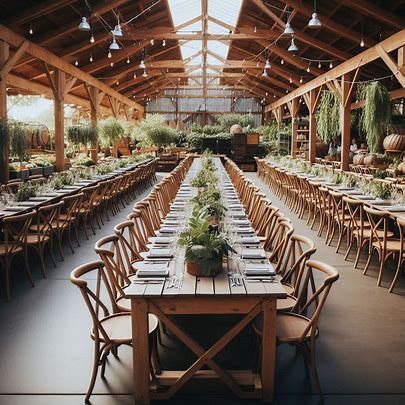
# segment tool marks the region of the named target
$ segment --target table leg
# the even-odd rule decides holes
[[[150,365],[148,323],[148,305],[146,300],[133,298],[131,301],[132,325],[133,351],[133,370],[134,392],[135,403],[138,405],[150,404]]]
[[[275,362],[276,346],[276,299],[266,299],[263,303],[262,307],[263,309],[263,324],[262,347],[261,377],[262,383],[262,400],[266,402],[272,402],[273,398],[274,386]]]

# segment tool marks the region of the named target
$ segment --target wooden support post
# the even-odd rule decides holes
[[[292,142],[291,153],[294,158],[298,152],[297,135],[298,137],[298,118],[299,102],[298,98],[296,98],[292,100],[291,105],[287,104],[290,111],[291,116],[292,120]]]
[[[315,161],[316,155],[316,145],[317,125],[314,112],[315,108],[314,109],[316,97],[316,90],[311,90],[309,97],[309,107],[308,105],[309,113],[309,160],[312,165]]]
[[[55,146],[56,168],[57,171],[63,171],[65,168],[64,143],[64,110],[65,76],[65,72],[55,69],[53,78],[55,87],[54,96],[55,129]]]
[[[0,183],[6,183],[9,179],[9,144],[8,139],[0,139],[0,145],[3,145],[0,149]],[[7,119],[7,87],[6,76],[0,76],[0,119],[5,120]],[[9,58],[9,46],[5,41],[0,41],[0,66],[2,66],[6,63]]]
[[[93,86],[89,87],[85,86],[89,97],[91,107],[90,111],[90,115],[91,121],[93,126],[97,126],[99,111],[100,104],[102,99],[105,94],[98,89]],[[97,141],[91,145],[91,158],[96,164],[98,160],[98,143]]]
[[[351,114],[351,96],[353,89],[354,85],[350,82],[352,76],[348,74],[344,74],[341,79],[342,98],[341,109],[341,126],[342,130],[341,147],[341,169],[345,171],[349,171],[349,163],[350,141]]]

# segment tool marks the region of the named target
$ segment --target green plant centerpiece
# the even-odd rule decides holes
[[[15,195],[15,200],[19,202],[30,200],[28,199],[37,195],[38,191],[38,185],[27,183],[23,183],[25,184],[20,185]]]
[[[219,190],[210,184],[206,189],[192,199],[191,201],[194,205],[194,207],[207,212],[209,216],[209,221],[211,225],[218,224],[226,212],[226,208],[223,204],[221,200],[221,194]]]
[[[180,246],[185,248],[185,257],[186,271],[190,274],[197,276],[210,277],[215,277],[222,269],[223,258],[227,256],[232,249],[225,237],[219,233],[217,229],[210,226],[208,219],[210,214],[196,207],[193,211],[188,223],[188,227],[181,234],[178,242]]]
[[[376,182],[372,184],[371,194],[375,197],[375,198],[383,200],[388,200],[391,198],[392,194],[392,189],[390,185],[385,183],[380,182]]]

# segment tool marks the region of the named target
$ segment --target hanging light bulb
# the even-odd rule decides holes
[[[114,66],[114,62],[111,62],[110,65],[112,68]]]
[[[145,69],[145,64],[143,59],[141,59],[141,61],[139,65],[140,70],[141,69]]]
[[[268,96],[268,92],[266,92],[265,94],[266,98]]]
[[[148,74],[146,69],[145,69],[142,76],[144,77],[148,77]]]
[[[257,27],[255,25],[254,29],[254,33],[258,32],[257,31]]]
[[[292,37],[290,47],[289,45],[288,51],[290,52],[294,52],[298,51],[298,48],[296,44],[295,45],[295,41],[294,37]]]
[[[136,79],[137,75],[136,76],[136,71],[133,75],[133,78]]]
[[[271,67],[271,63],[270,65],[269,59],[266,59],[265,67],[263,68],[268,69],[272,68]]]
[[[274,100],[276,97],[276,95],[274,93],[273,96]]]
[[[303,78],[301,76],[299,82],[302,83],[303,83]]]
[[[314,7],[312,15],[312,17],[308,23],[308,27],[311,28],[319,28],[321,27],[321,23],[316,12],[316,0],[314,0]]]
[[[318,63],[318,68],[321,68],[322,66],[320,60]]]
[[[110,50],[109,51],[107,55],[108,58],[111,58],[112,56],[112,54]]]
[[[256,63],[256,68],[259,68],[259,62]]]
[[[112,50],[119,50],[120,48],[120,47],[116,41],[116,39],[114,35],[111,44],[110,42],[109,49]]]
[[[284,63],[284,58],[283,60],[282,58],[280,63],[283,65]]]
[[[292,82],[292,78],[290,76],[289,81],[290,85]]]
[[[264,69],[262,75],[262,77],[268,77],[267,71],[268,70]]]
[[[78,29],[82,31],[90,31],[91,28],[88,22],[86,17],[82,17],[82,19],[79,25]]]
[[[363,37],[361,37],[360,46],[360,47],[364,47],[365,45],[365,43]]]
[[[289,21],[287,21],[283,34],[284,35],[294,35],[294,31]]]
[[[287,88],[286,90],[286,94],[288,94],[289,90]]]
[[[154,39],[152,38],[150,42],[150,43],[153,47],[154,43]]]
[[[93,62],[93,58],[91,54],[89,60],[91,62]]]
[[[128,65],[130,63],[130,59],[128,55],[127,59],[126,63],[127,62]]]
[[[166,46],[166,42],[165,39],[163,39],[162,44],[163,48],[164,47]]]
[[[33,35],[34,31],[33,30],[32,25],[30,25],[29,32],[30,35]]]
[[[78,60],[75,61],[75,66],[78,66],[79,64]]]
[[[119,85],[119,80],[117,80],[116,83],[116,85]]]
[[[306,70],[309,74],[310,70],[310,64],[309,63]]]
[[[332,60],[329,65],[329,68],[332,69],[333,67],[333,65]]]

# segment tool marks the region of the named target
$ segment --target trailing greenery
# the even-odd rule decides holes
[[[100,131],[99,136],[100,140],[100,144],[105,147],[112,146],[114,142],[122,138],[125,134],[125,130],[123,126],[118,119],[114,118],[115,117],[110,117],[100,122]]]
[[[360,100],[365,102],[362,110],[362,114],[360,120],[362,130],[365,132],[369,148],[372,153],[378,152],[381,148],[381,143],[383,138],[391,124],[391,106],[389,93],[386,87],[379,81],[374,81],[367,84],[360,86],[357,94]]]
[[[9,124],[9,133],[10,151],[10,155],[14,157],[18,158],[21,167],[23,161],[29,157],[28,152],[28,144],[24,127],[20,122],[14,122]]]
[[[95,144],[98,139],[98,126],[91,123],[92,124],[81,124],[77,125],[69,126],[67,130],[67,137],[68,141],[76,146],[81,145],[86,146],[89,144]]]
[[[327,90],[322,92],[318,108],[316,115],[317,127],[317,131],[319,139],[328,144],[333,143],[339,134],[341,130],[340,129],[340,101],[335,93]]]
[[[232,248],[224,237],[211,227],[208,221],[209,215],[206,211],[202,211],[196,206],[189,220],[188,227],[181,234],[178,242],[180,246],[185,247],[185,260],[188,262],[197,263],[205,276],[210,276],[217,271],[222,262],[223,257],[228,255]]]
[[[8,123],[6,119],[0,119],[0,154],[3,149],[3,148],[7,146],[9,135],[9,130]]]

